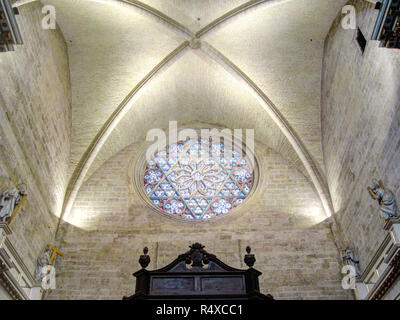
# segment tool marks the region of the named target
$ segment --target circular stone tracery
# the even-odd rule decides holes
[[[212,143],[207,140],[188,140],[174,144],[154,154],[153,158],[147,163],[144,176],[144,182],[145,192],[154,206],[174,217],[201,221],[210,219],[217,216],[226,214],[242,203],[249,194],[253,185],[253,169],[248,158],[231,149],[231,156],[228,156],[223,143]]]

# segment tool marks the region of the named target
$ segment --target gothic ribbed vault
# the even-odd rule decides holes
[[[333,20],[345,2],[344,0],[232,0],[218,1],[176,0],[172,1],[156,0],[41,0],[43,4],[53,4],[57,11],[57,21],[68,47],[72,93],[72,132],[70,180],[59,215],[68,215],[81,184],[108,159],[130,144],[144,139],[148,130],[154,128],[167,128],[169,119],[185,125],[195,122],[207,123],[229,128],[254,128],[256,139],[279,153],[308,177],[318,193],[327,215],[331,214],[331,203],[324,176],[321,140],[320,99],[321,87],[321,71],[324,41]],[[33,1],[19,1],[20,5]]]

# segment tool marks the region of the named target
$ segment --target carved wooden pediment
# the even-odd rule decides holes
[[[241,299],[245,300],[252,299],[273,299],[271,295],[264,295],[259,292],[259,286],[258,277],[262,274],[252,267],[255,261],[254,255],[250,253],[251,249],[247,247],[244,261],[250,268],[245,270],[234,268],[224,263],[213,254],[207,252],[202,244],[196,243],[189,246],[190,250],[180,255],[173,261],[165,267],[155,270],[149,271],[145,269],[150,262],[150,257],[147,255],[148,251],[147,246],[144,250],[144,254],[140,256],[139,262],[142,267],[142,269],[132,274],[137,278],[135,294],[129,297],[124,297],[123,300],[140,299],[154,300],[161,299],[171,299],[175,300],[184,299],[200,299],[204,298],[209,299],[217,298],[232,299]]]

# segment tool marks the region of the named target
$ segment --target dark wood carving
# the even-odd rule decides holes
[[[150,261],[147,246],[138,261],[143,268],[133,274],[136,278],[136,289],[134,295],[127,297],[123,297],[123,300],[136,300],[140,299],[149,300],[183,300],[192,299],[223,300],[227,299],[244,300],[271,300],[274,298],[270,295],[265,295],[259,292],[259,282],[258,278],[262,273],[253,268],[255,260],[254,254],[250,254],[251,250],[249,246],[246,249],[247,253],[244,260],[249,269],[245,270],[238,269],[228,266],[217,258],[214,254],[208,253],[200,243],[196,243],[189,246],[190,250],[181,255],[167,266],[157,270],[149,271],[145,269],[148,265]]]

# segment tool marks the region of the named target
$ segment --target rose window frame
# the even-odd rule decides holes
[[[231,168],[229,164],[217,164],[219,171],[215,173],[215,167],[207,167],[210,163],[202,165],[198,162],[196,167],[192,165],[188,167],[189,163],[168,163],[169,159],[174,159],[174,157],[167,158],[173,144],[158,152],[154,153],[154,156],[165,157],[164,161],[150,163],[145,160],[142,152],[140,169],[141,173],[136,176],[136,184],[139,188],[141,197],[156,211],[166,217],[176,220],[194,223],[216,221],[226,216],[232,216],[234,212],[237,212],[239,207],[244,209],[244,205],[253,194],[256,188],[258,180],[258,164],[254,154],[235,154],[235,148],[232,152]],[[187,152],[193,146],[197,144],[197,153],[203,148],[204,139],[188,139],[184,141],[179,141],[178,145],[185,146]],[[181,193],[184,189],[177,189],[177,184],[172,180],[173,173],[183,179],[183,183],[187,183],[192,192],[190,195]],[[239,177],[243,177],[243,172],[239,173],[244,167],[251,170],[251,177],[247,176],[247,180],[243,180],[241,185]],[[208,181],[208,188],[216,190],[214,194],[208,193],[204,185],[204,180]],[[214,186],[219,188],[211,188],[215,174],[221,174],[220,181],[214,181]],[[242,150],[250,153],[242,142]],[[224,150],[224,143],[216,143]],[[218,154],[218,150],[213,150],[212,155]],[[227,184],[231,184],[231,189],[226,188]],[[167,164],[170,166],[163,168],[162,164]],[[251,155],[255,161],[249,161]],[[177,159],[181,162],[182,159],[178,155]],[[222,163],[227,159],[221,157]],[[151,175],[154,180],[149,181]],[[214,147],[214,142],[209,150]]]

